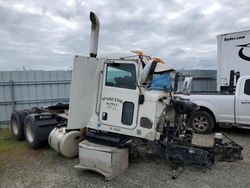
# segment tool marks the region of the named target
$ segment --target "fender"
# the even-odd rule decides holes
[[[201,107],[203,107],[209,109],[213,114],[215,118],[215,122],[217,122],[217,118],[216,114],[218,113],[215,106],[212,104],[208,102],[201,100],[191,100],[192,102],[200,106]]]
[[[194,103],[200,106],[201,107],[203,107],[209,109],[213,114],[215,118],[215,122],[217,122],[218,118],[216,115],[218,112],[216,109],[215,105],[212,104],[208,102],[204,99],[195,99],[195,97],[191,97],[195,95],[189,95],[177,94],[174,96],[178,96],[185,99],[188,99]]]

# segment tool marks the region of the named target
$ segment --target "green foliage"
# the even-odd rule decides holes
[[[11,130],[9,129],[0,129],[0,153],[6,152],[10,152],[11,151],[16,153],[20,153],[24,152],[28,150],[28,148],[25,142],[23,141],[17,141],[11,132]]]

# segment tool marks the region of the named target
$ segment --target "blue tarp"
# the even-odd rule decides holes
[[[154,75],[152,82],[151,88],[153,89],[160,90],[171,91],[172,89],[171,78],[169,72],[165,72],[160,74]]]

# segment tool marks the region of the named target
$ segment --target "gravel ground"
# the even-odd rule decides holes
[[[249,187],[250,183],[250,144],[250,130],[230,129],[222,130],[233,139],[243,145],[244,149],[244,160],[235,162],[219,162],[214,164],[211,169],[206,171],[193,167],[185,167],[181,175],[176,180],[172,180],[173,171],[170,164],[163,160],[156,158],[149,157],[140,159],[129,164],[129,169],[119,177],[111,181],[105,181],[101,175],[88,171],[80,171],[73,168],[78,164],[78,158],[72,159],[67,159],[61,156],[52,150],[47,146],[39,150],[30,150],[24,142],[18,142],[14,140],[8,130],[0,130],[0,187],[54,187],[194,187]],[[196,143],[209,145],[213,137],[213,133],[209,135],[195,135],[194,142]]]

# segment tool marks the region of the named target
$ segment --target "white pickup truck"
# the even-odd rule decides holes
[[[200,106],[199,110],[188,117],[188,124],[198,133],[204,133],[202,134],[209,133],[213,129],[217,122],[218,126],[229,127],[235,126],[243,128],[250,128],[250,76],[243,76],[238,79],[236,87],[234,94],[221,94],[217,93],[211,94],[192,94],[188,96],[186,95],[179,95],[183,98],[189,99]]]

